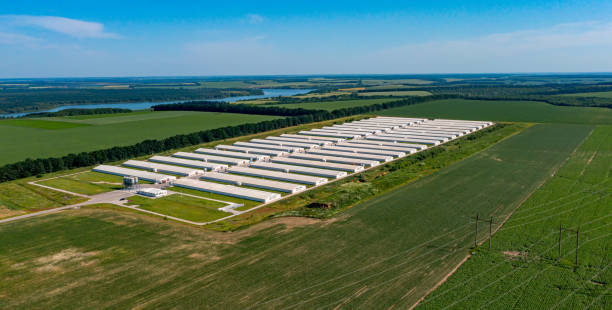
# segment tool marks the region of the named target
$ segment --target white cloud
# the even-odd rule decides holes
[[[42,16],[20,15],[5,15],[1,18],[14,25],[19,26],[33,26],[79,38],[120,38],[117,34],[105,31],[104,26],[102,23],[80,20],[55,16]]]
[[[246,21],[251,24],[257,24],[261,23],[265,21],[265,18],[262,16],[258,14],[247,14],[246,17]]]
[[[12,33],[0,32],[0,44],[7,45],[24,45],[35,44],[41,41],[40,39],[30,36],[16,33]]]
[[[584,23],[561,24],[547,28],[492,34],[484,36],[458,40],[435,41],[420,43],[408,44],[380,50],[365,57],[371,62],[378,64],[379,72],[521,72],[545,71],[550,72],[573,71],[612,71],[612,57],[603,57],[612,54],[612,23],[582,22]]]

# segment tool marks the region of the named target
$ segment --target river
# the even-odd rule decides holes
[[[198,100],[181,100],[179,101],[149,102],[110,103],[98,104],[72,105],[65,105],[47,110],[39,111],[18,113],[0,114],[0,117],[21,117],[32,113],[47,112],[55,112],[67,109],[83,109],[106,108],[118,108],[134,110],[139,110],[148,109],[155,105],[162,104],[174,104]],[[261,89],[265,93],[261,95],[235,96],[218,99],[201,99],[208,101],[233,102],[243,100],[258,99],[285,96],[290,96],[304,94],[313,90],[311,89]]]

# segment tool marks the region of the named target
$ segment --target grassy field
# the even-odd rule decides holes
[[[442,286],[426,299],[420,308],[427,309],[505,309],[509,308],[520,309],[610,309],[612,305],[612,254],[609,250],[612,243],[612,145],[612,127],[604,126],[596,129],[579,149],[568,160],[555,176],[526,201],[494,236],[492,252],[482,248],[473,256]],[[579,266],[575,266],[575,234],[568,232],[563,233],[562,256],[561,264],[557,264],[559,229],[560,224],[567,228],[580,230]]]
[[[81,173],[68,175],[37,182],[39,184],[69,191],[74,193],[88,195],[94,195],[122,188],[123,177],[90,171]]]
[[[391,101],[398,99],[393,98],[385,98],[383,99],[369,99],[347,100],[332,101],[312,102],[301,103],[291,104],[284,104],[278,105],[279,107],[288,108],[320,109],[323,110],[334,110],[344,108],[348,108],[352,107],[369,105]]]
[[[570,107],[552,105],[540,102],[518,101],[492,101],[452,99],[435,101],[381,111],[376,114],[384,116],[417,117],[444,118],[472,120],[506,121],[527,122],[540,122],[586,124],[612,124],[612,109],[602,108]]]
[[[70,118],[54,118],[47,120],[0,120],[0,150],[0,165],[15,162],[29,158],[60,156],[79,152],[96,150],[115,146],[128,145],[148,139],[164,138],[174,135],[221,127],[261,121],[275,118],[268,116],[249,115],[222,113],[194,112],[173,111],[171,112],[139,112],[117,115],[82,119]]]
[[[199,222],[205,222],[215,220],[232,214],[216,209],[226,206],[226,204],[214,201],[187,196],[179,194],[173,194],[164,197],[153,199],[136,195],[128,198],[128,205],[138,206],[138,208],[192,221]]]
[[[612,91],[605,91],[603,92],[595,92],[579,93],[565,94],[561,96],[581,97],[594,97],[607,98],[612,99]]]
[[[458,262],[468,252],[462,249],[472,238],[469,217],[478,212],[483,215],[503,215],[513,209],[544,181],[590,131],[590,126],[564,125],[537,125],[490,148],[441,171],[350,209],[340,217],[321,222],[304,218],[281,218],[233,233],[214,233],[130,213],[120,213],[101,209],[72,211],[32,219],[26,222],[0,225],[0,297],[0,307],[16,309],[93,307],[170,309],[175,308],[254,308],[330,309],[340,305],[346,308],[403,308],[411,304]]]
[[[36,211],[49,208],[58,207],[65,205],[77,203],[85,200],[85,199],[50,190],[45,189],[29,184],[18,182],[11,182],[7,183],[3,183],[0,187],[0,206],[4,206],[6,209],[16,211]],[[0,214],[0,217],[4,217],[8,214]]]
[[[367,97],[370,96],[428,96],[432,95],[430,92],[426,91],[381,91],[377,92],[365,92],[359,93],[359,96]]]

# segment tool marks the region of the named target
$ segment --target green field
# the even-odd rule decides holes
[[[428,96],[432,95],[430,92],[426,91],[381,91],[377,92],[362,92],[357,94],[360,96],[366,97],[371,96]]]
[[[217,210],[219,208],[226,206],[226,204],[214,201],[187,196],[179,194],[173,194],[164,197],[153,199],[136,195],[128,198],[128,205],[134,205],[141,209],[196,222],[206,222],[218,219],[232,214]]]
[[[15,162],[29,158],[45,158],[101,149],[117,146],[128,145],[148,139],[156,139],[220,127],[231,126],[246,123],[252,123],[275,118],[267,116],[204,112],[170,111],[172,112],[139,112],[109,116],[82,119],[70,118],[53,118],[43,121],[34,119],[28,120],[0,120],[0,165]],[[42,121],[47,126],[56,124],[66,127],[48,129],[40,128]],[[31,125],[25,126],[25,121]]]
[[[473,120],[504,121],[527,122],[540,122],[586,124],[612,124],[612,109],[579,107],[556,106],[541,102],[523,101],[495,101],[451,99],[434,101],[391,109],[378,112],[377,115],[388,116],[443,118]]]
[[[473,256],[442,286],[421,304],[422,309],[481,309],[553,309],[610,309],[612,305],[612,253],[608,251],[612,243],[612,153],[612,126],[603,126],[597,128],[579,149],[568,160],[555,176],[526,201],[494,236],[492,252],[482,248]],[[575,267],[575,234],[568,232],[563,234],[561,263],[557,265],[559,229],[560,224],[571,229],[580,228],[579,266]]]
[[[68,175],[37,182],[39,184],[68,191],[79,194],[88,195],[93,195],[123,188],[122,187],[123,177],[90,171],[81,173]]]
[[[300,103],[290,104],[280,104],[276,106],[286,108],[299,108],[310,109],[333,110],[352,107],[363,106],[381,103],[396,100],[398,100],[394,98],[386,98],[382,99],[368,99],[346,100],[331,101],[311,102]],[[268,104],[271,105],[276,105],[274,104]]]
[[[57,130],[73,128],[78,127],[89,126],[89,124],[78,123],[59,121],[53,121],[42,119],[9,119],[7,120],[0,120],[0,124],[3,126],[9,126],[20,127],[41,129],[50,130]]]
[[[69,195],[28,184],[15,182],[10,182],[4,183],[0,187],[0,206],[5,206],[8,210],[31,211],[36,211],[80,202],[86,200],[82,198]],[[5,217],[1,213],[0,217]]]
[[[604,91],[602,92],[593,92],[581,93],[577,93],[565,94],[561,96],[581,97],[595,97],[612,99],[612,91]]]
[[[537,125],[463,161],[424,178],[350,209],[341,216],[321,223],[303,218],[280,219],[233,233],[206,232],[185,226],[134,214],[102,210],[85,210],[65,212],[20,222],[0,225],[0,256],[0,307],[15,309],[88,307],[93,308],[132,308],[136,306],[155,309],[182,308],[265,308],[330,309],[342,304],[343,308],[406,308],[449,271],[468,252],[462,249],[472,238],[469,217],[478,212],[483,215],[502,215],[511,211],[551,174],[590,131],[590,126],[570,125]]]

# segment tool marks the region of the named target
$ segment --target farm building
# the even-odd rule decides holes
[[[390,156],[377,155],[358,153],[343,152],[339,151],[325,150],[315,150],[307,152],[310,154],[323,155],[341,157],[355,158],[368,160],[372,160],[386,162],[390,161],[394,158]]]
[[[302,185],[284,182],[268,180],[260,178],[243,176],[234,174],[209,172],[204,175],[201,179],[233,184],[239,186],[247,186],[284,192],[291,193],[291,194],[306,190],[306,186]]]
[[[345,138],[337,137],[329,137],[313,136],[297,134],[281,134],[280,138],[281,137],[286,138],[292,138],[303,139],[319,141],[326,141],[334,143],[340,142],[346,140]]]
[[[385,146],[400,147],[415,148],[419,150],[426,149],[427,147],[426,145],[420,144],[401,143],[389,142],[382,141],[366,140],[354,140],[356,141],[350,140],[352,141],[347,141],[353,144],[359,144],[376,145]]]
[[[378,150],[391,151],[402,152],[410,154],[414,153],[418,150],[415,148],[410,147],[392,146],[377,145],[367,144],[362,144],[347,142],[344,142],[336,144],[337,147],[349,147],[356,148],[371,149]]]
[[[247,142],[237,142],[232,145],[243,147],[247,147],[261,149],[277,151],[282,151],[290,153],[299,152],[304,152],[304,149],[299,147],[283,146],[274,145],[261,143]]]
[[[197,160],[201,160],[207,162],[217,163],[229,165],[248,165],[249,161],[245,159],[234,158],[230,157],[226,157],[211,155],[193,153],[185,152],[178,152],[171,155],[174,157],[184,158],[188,159]]]
[[[249,142],[264,144],[268,144],[272,145],[281,146],[298,147],[304,149],[310,149],[319,148],[319,144],[307,143],[292,142],[284,141],[271,140],[263,139],[253,139]]]
[[[271,137],[266,137],[265,140],[268,140],[282,142],[290,142],[299,143],[312,144],[320,146],[326,145],[330,145],[333,143],[330,141],[317,140],[305,139],[293,138],[285,137],[281,137],[269,136]]]
[[[386,131],[387,129],[376,128],[360,126],[350,125],[346,125],[342,124],[344,125],[334,125],[330,128],[333,128],[339,130],[343,130],[348,131],[355,130],[359,131],[368,132],[372,134],[380,133]]]
[[[299,134],[305,136],[315,136],[328,137],[350,139],[359,139],[362,135],[344,133],[334,132],[326,132],[314,131],[310,130],[312,131],[300,131]]]
[[[457,135],[455,134],[432,133],[426,133],[418,131],[402,130],[403,131],[396,130],[398,131],[393,130],[395,131],[388,132],[387,134],[400,135],[416,136],[429,137],[438,138],[453,139],[457,137]]]
[[[308,153],[304,154],[294,154],[289,157],[294,158],[308,160],[319,161],[333,163],[337,163],[353,165],[360,165],[366,167],[371,167],[379,165],[379,162],[374,160],[369,160],[363,159],[332,156],[317,155],[313,154]]]
[[[411,138],[427,140],[432,141],[437,141],[441,143],[446,142],[451,139],[442,137],[424,136],[420,136],[408,134],[400,133],[388,133],[379,135],[378,136],[384,137],[405,138]]]
[[[184,176],[192,176],[202,174],[205,172],[202,170],[196,169],[177,166],[144,161],[134,160],[129,160],[121,164],[124,166],[142,169],[149,170],[153,172],[160,172],[167,173]]]
[[[322,148],[322,150],[327,150],[343,152],[360,153],[364,154],[368,154],[388,156],[397,157],[395,158],[404,157],[407,153],[400,151],[391,151],[378,149],[364,148],[358,146],[356,147],[346,146],[340,145],[336,145]]]
[[[192,160],[173,157],[165,156],[153,156],[147,160],[154,162],[176,165],[187,167],[190,167],[202,169],[206,171],[222,171],[226,170],[228,166],[223,164],[210,163],[197,160]]]
[[[253,161],[266,160],[270,157],[266,155],[250,154],[242,152],[237,152],[227,151],[212,149],[199,148],[194,151],[195,153],[211,155],[229,157],[250,160],[248,161]]]
[[[242,152],[252,154],[254,154],[272,156],[281,156],[288,155],[288,153],[283,151],[267,150],[255,148],[235,146],[236,145],[216,145],[215,149],[231,151]]]
[[[344,171],[340,171],[327,169],[315,168],[300,166],[281,164],[265,162],[260,162],[254,163],[250,167],[270,170],[281,171],[289,173],[296,173],[308,175],[324,177],[329,178],[341,178],[347,176],[347,173]]]
[[[142,189],[138,189],[137,194],[149,197],[156,198],[157,198],[169,195],[168,194],[167,190],[160,189],[156,188],[140,188]]]
[[[230,173],[264,178],[297,183],[311,185],[319,185],[327,183],[328,180],[326,178],[310,176],[298,174],[266,170],[261,169],[257,169],[246,167],[236,167],[238,166],[227,169]]]
[[[128,176],[138,177],[139,179],[148,181],[156,183],[168,183],[177,180],[175,176],[161,174],[145,171],[125,168],[121,167],[106,165],[99,165],[92,169],[93,171],[103,173],[121,176],[125,177]]]
[[[352,173],[360,172],[364,170],[363,166],[358,165],[354,165],[335,163],[321,161],[300,159],[284,157],[273,157],[270,161],[274,163],[303,166],[308,167],[328,169],[333,170],[346,171]]]
[[[337,132],[354,134],[358,134],[364,136],[364,135],[368,135],[380,132],[379,130],[362,129],[351,127],[346,128],[342,127],[334,127],[326,126],[321,129],[321,130],[326,131]],[[333,125],[336,126],[340,126],[338,125]]]
[[[373,136],[370,136],[365,139],[379,141],[397,142],[416,143],[434,145],[438,145],[441,143],[438,141],[428,140],[416,138],[409,138],[387,137],[377,135]]]
[[[175,186],[207,192],[256,201],[267,203],[281,198],[281,195],[277,193],[268,192],[240,187],[231,185],[227,185],[190,179],[179,179],[174,184]]]

